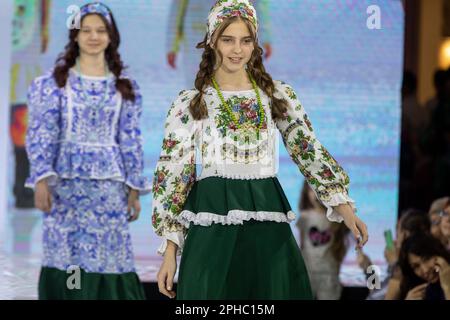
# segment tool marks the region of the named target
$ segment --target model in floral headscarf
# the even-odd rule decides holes
[[[359,249],[369,240],[366,226],[355,214],[354,202],[349,196],[349,177],[316,137],[308,117],[293,88],[282,81],[273,81],[262,64],[262,49],[258,44],[258,20],[254,7],[246,0],[217,1],[209,14],[206,36],[196,47],[203,49],[202,60],[195,81],[195,89],[182,91],[169,109],[165,126],[165,135],[160,159],[157,164],[153,186],[152,222],[154,230],[163,239],[159,251],[165,257],[157,276],[159,291],[168,297],[188,300],[199,299],[311,299],[312,295],[307,270],[289,224],[296,217],[277,178],[277,138],[280,131],[286,148],[320,201],[326,208],[326,215],[329,220],[344,223],[358,240]],[[173,288],[173,280],[177,268],[176,253],[182,254],[176,294]],[[196,172],[196,158],[201,159],[201,172]]]
[[[198,67],[201,60],[201,52],[195,49],[195,45],[202,39],[207,29],[204,19],[208,14],[212,6],[216,2],[213,0],[172,0],[169,14],[169,18],[166,47],[168,64],[174,69],[180,70],[184,76],[188,89],[193,86]],[[267,61],[272,55],[272,50],[270,4],[271,0],[255,0],[254,4],[259,14],[260,42],[264,50],[264,59]],[[178,59],[180,55],[182,59]]]

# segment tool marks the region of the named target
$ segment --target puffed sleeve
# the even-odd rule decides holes
[[[343,218],[332,208],[341,204],[350,204],[356,213],[354,202],[348,195],[350,180],[347,174],[343,169],[316,137],[311,124],[306,113],[295,92],[291,86],[279,81],[275,81],[275,91],[274,95],[278,98],[283,98],[288,102],[289,106],[288,110],[283,119],[276,120],[276,124],[282,135],[283,142],[289,154],[300,170],[320,201],[327,209],[327,218],[331,221],[338,222],[342,222]]]
[[[169,110],[165,124],[165,130],[161,154],[154,173],[153,188],[152,219],[152,226],[157,235],[161,236],[163,239],[162,243],[157,252],[164,255],[167,245],[167,240],[171,240],[178,245],[178,250],[177,254],[180,255],[182,251],[187,228],[176,220],[181,212],[190,190],[196,178],[195,153],[196,125],[198,122],[194,121],[189,111],[189,104],[196,93],[195,89],[187,91],[182,91]]]
[[[142,136],[140,128],[140,121],[142,113],[142,98],[139,87],[135,81],[132,81],[133,88],[135,93],[135,101],[125,100],[122,105],[119,121],[119,145],[124,165],[126,177],[125,182],[126,185],[131,188],[139,191],[140,195],[144,195],[150,193],[151,189],[151,184],[147,178],[143,175],[144,165],[144,156],[142,142]]]
[[[34,189],[37,183],[41,180],[47,178],[50,184],[55,182],[57,175],[54,169],[54,163],[57,155],[60,139],[61,114],[60,109],[60,98],[61,92],[52,75],[50,74],[36,78],[29,87],[27,96],[29,115],[25,146],[30,165],[30,174],[26,181],[25,186]]]

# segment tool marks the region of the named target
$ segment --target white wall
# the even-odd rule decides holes
[[[0,248],[1,250],[5,240],[7,205],[8,186],[7,181],[7,165],[8,155],[10,151],[9,126],[10,108],[9,109],[10,77],[11,49],[12,19],[13,15],[13,0],[1,0],[0,5],[0,47],[2,48],[0,51]]]

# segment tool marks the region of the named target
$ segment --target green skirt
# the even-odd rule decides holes
[[[112,274],[88,273],[80,268],[79,279],[76,272],[69,273],[55,268],[42,267],[39,280],[39,299],[42,300],[145,300],[145,295],[143,287],[136,273],[132,272],[120,274]]]
[[[276,299],[281,300],[313,298],[307,271],[299,248],[292,233],[287,217],[291,209],[277,178],[253,180],[235,180],[213,177],[196,182],[188,197],[182,214],[192,221],[189,227],[180,264],[177,291],[177,300],[216,299]],[[236,217],[227,220],[227,213],[234,212]],[[195,214],[202,214],[202,218],[196,217]],[[209,220],[211,225],[206,225]]]

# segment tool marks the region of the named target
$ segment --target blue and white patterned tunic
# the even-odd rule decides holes
[[[30,164],[30,176],[27,180],[26,186],[34,188],[38,181],[48,178],[52,201],[51,211],[44,213],[43,224],[43,266],[64,270],[73,265],[78,266],[87,272],[104,273],[120,273],[135,272],[132,245],[128,227],[127,196],[129,188],[139,190],[140,194],[150,193],[150,183],[143,175],[143,153],[139,121],[142,110],[142,99],[136,82],[131,80],[136,94],[135,102],[124,100],[117,91],[112,77],[93,77],[83,76],[84,95],[81,89],[81,82],[77,72],[71,69],[65,88],[58,88],[51,72],[34,80],[29,90],[28,98],[30,117],[26,140],[26,146]]]
[[[124,100],[116,89],[113,77],[94,77],[82,76],[88,104],[83,99],[81,83],[75,70],[70,70],[66,88],[58,88],[50,70],[46,75],[36,78],[31,85],[28,94],[28,102],[30,109],[30,116],[26,142],[26,146],[30,162],[30,176],[25,185],[32,188],[39,180],[49,177],[50,184],[55,183],[55,178],[70,179],[74,178],[103,180],[108,179],[125,182],[129,187],[139,190],[141,194],[150,193],[151,187],[147,179],[143,174],[143,153],[139,121],[142,111],[142,99],[136,82],[131,79],[136,95],[135,102]],[[108,90],[105,101],[97,108],[88,106],[91,102],[94,106],[104,97],[106,84]]]

